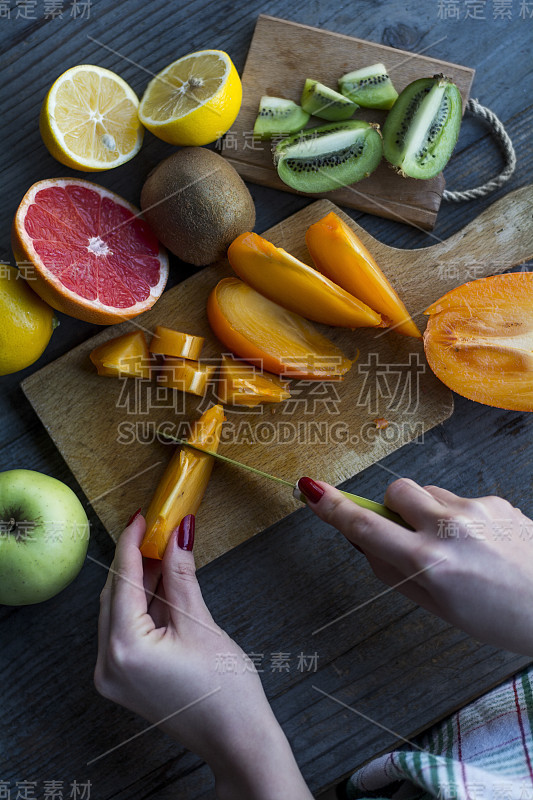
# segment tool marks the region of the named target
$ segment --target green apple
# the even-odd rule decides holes
[[[85,560],[89,538],[89,523],[83,507],[75,493],[67,485],[52,477],[32,470],[17,469],[0,472],[0,604],[13,605],[23,605],[36,603],[49,599],[67,586],[78,574]]]

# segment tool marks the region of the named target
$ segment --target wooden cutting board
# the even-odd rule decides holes
[[[294,191],[280,180],[273,165],[270,142],[254,141],[252,134],[261,96],[268,95],[284,97],[299,103],[306,78],[313,78],[337,90],[337,79],[347,72],[380,62],[385,64],[398,91],[417,78],[444,73],[458,85],[463,99],[463,109],[469,97],[475,71],[470,68],[344,35],[260,14],[257,22],[242,76],[243,96],[241,110],[229,133],[217,145],[221,153],[246,180],[290,192]],[[370,177],[354,185],[313,197],[325,197],[335,203],[430,229],[434,227],[446,181],[441,175],[431,180],[421,181],[399,176],[383,161]],[[383,123],[387,112],[359,109],[354,118]],[[307,127],[326,124],[325,120],[312,117]]]
[[[158,323],[207,337],[202,356],[218,361],[221,347],[210,332],[205,313],[205,302],[212,287],[231,271],[226,261],[212,265],[164,293],[154,308],[137,319],[108,328],[24,380],[21,386],[111,536],[116,540],[133,510],[141,506],[145,511],[174,446],[154,441],[154,429],[164,422],[172,428],[194,418],[216,398],[211,393],[207,401],[158,387],[155,382],[98,377],[88,355],[101,342],[141,326],[148,335]],[[453,413],[452,395],[428,370],[420,341],[381,330],[323,329],[351,357],[360,356],[343,382],[292,381],[293,398],[278,406],[240,411],[228,409],[222,453],[294,482],[304,473],[337,485],[418,436],[423,447],[423,434]],[[533,254],[531,215],[533,187],[525,187],[502,198],[456,235],[429,248],[409,251],[393,248],[378,242],[328,200],[317,201],[264,233],[265,237],[303,260],[309,260],[303,237],[308,226],[334,209],[363,240],[400,293],[419,324],[423,325],[422,310],[432,301],[466,280],[498,272],[523,261]],[[199,535],[194,549],[198,566],[202,566],[300,507],[288,489],[238,469],[217,463],[198,517]],[[390,421],[387,429],[378,431],[373,421],[380,416]]]

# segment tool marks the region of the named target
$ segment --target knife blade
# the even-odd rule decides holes
[[[306,498],[299,490],[297,484],[273,475],[219,453],[205,449],[191,443],[184,439],[179,438],[158,429],[156,434],[172,441],[177,444],[188,447],[194,450],[236,467],[243,469],[273,481],[291,488],[296,499],[306,502]],[[343,491],[341,492],[344,496],[361,507],[368,509],[381,516],[399,524],[403,527],[411,529],[410,527],[399,515],[392,511],[382,504],[354,494]]]
[[[171,435],[158,429],[155,433],[176,443],[190,448],[224,462],[241,468],[287,486],[294,490],[295,484],[288,481],[272,475],[256,468],[223,455],[217,452],[211,451],[195,445],[185,440]]]

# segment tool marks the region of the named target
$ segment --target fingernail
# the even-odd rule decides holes
[[[192,551],[194,543],[195,523],[195,515],[189,514],[182,519],[178,528],[177,541],[178,546],[183,550]]]
[[[313,503],[318,503],[325,493],[323,489],[314,481],[308,477],[301,477],[297,483],[298,487],[305,497]]]
[[[142,509],[140,507],[131,517],[128,522],[127,521],[126,527],[130,526],[139,515],[140,514]]]

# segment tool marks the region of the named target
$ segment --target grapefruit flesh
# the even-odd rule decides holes
[[[53,179],[38,182],[28,190],[16,213],[13,229],[13,247],[17,261],[24,265],[24,275],[31,283],[32,288],[55,309],[80,319],[100,324],[110,324],[134,317],[151,307],[163,292],[168,275],[168,261],[166,253],[138,210],[118,195],[91,182],[77,179]]]

